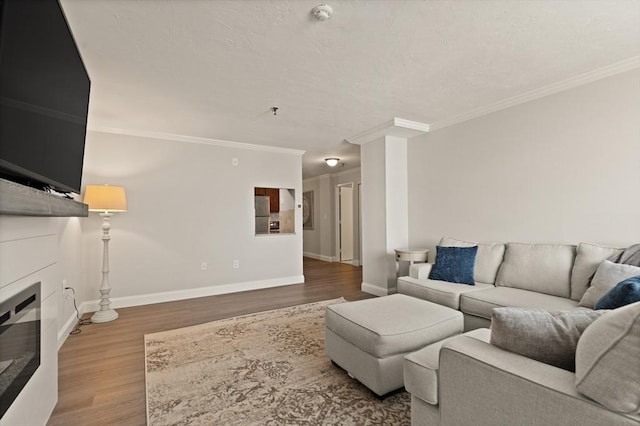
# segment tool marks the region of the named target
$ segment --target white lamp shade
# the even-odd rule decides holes
[[[113,212],[127,212],[127,204],[125,191],[124,187],[119,186],[101,185],[87,185],[83,201],[85,203],[89,205],[88,211]]]

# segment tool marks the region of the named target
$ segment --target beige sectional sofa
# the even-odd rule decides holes
[[[405,388],[412,394],[411,409],[412,425],[548,425],[640,425],[640,412],[616,412],[578,392],[576,374],[502,349],[489,343],[491,334],[489,329],[492,309],[499,307],[539,308],[551,311],[563,311],[576,309],[600,263],[604,260],[620,254],[624,250],[583,243],[578,245],[550,244],[492,243],[478,245],[474,274],[475,286],[438,281],[428,279],[432,264],[413,264],[409,276],[398,278],[398,292],[447,306],[463,312],[465,333],[442,341],[405,356],[404,369]],[[621,331],[631,335],[632,347],[638,346],[638,353],[631,356],[629,366],[618,360],[613,360],[614,368],[640,370],[640,304],[636,304],[632,328]],[[473,246],[477,243],[444,237],[439,244],[445,246]],[[640,407],[640,402],[632,399],[632,403]],[[637,382],[632,389],[639,389]],[[587,347],[584,352],[595,349]]]
[[[578,246],[562,244],[478,243],[443,237],[440,246],[478,246],[474,274],[476,285],[455,284],[428,279],[433,264],[428,263],[416,264],[411,267],[410,276],[398,278],[397,292],[444,305],[463,312],[466,331],[478,328],[489,327],[492,309],[498,307],[516,307],[537,308],[549,310],[568,310],[576,308],[588,287],[589,280],[596,271],[600,262],[613,256],[619,255],[624,249],[604,247],[581,242]]]

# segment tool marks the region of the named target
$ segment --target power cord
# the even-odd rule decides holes
[[[78,321],[75,328],[68,334],[73,335],[75,335],[81,333],[81,326],[87,325],[93,323],[88,319],[84,320],[80,317],[76,302],[75,291],[72,287],[66,287],[63,289],[67,290],[71,290],[73,295],[73,303],[76,314]]]

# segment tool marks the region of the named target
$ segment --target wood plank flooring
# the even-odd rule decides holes
[[[48,423],[49,426],[98,425],[142,425],[146,424],[144,334],[174,329],[240,315],[334,298],[341,296],[348,300],[364,299],[372,296],[360,291],[363,269],[345,264],[324,262],[304,257],[305,284],[288,286],[129,308],[118,309],[119,319],[113,322],[83,326],[81,334],[70,336],[59,351],[59,397],[57,405]]]

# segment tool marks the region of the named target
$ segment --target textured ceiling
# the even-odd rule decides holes
[[[291,0],[268,1],[142,0],[61,0],[92,81],[90,126],[168,133],[304,150],[303,167],[305,178],[332,171],[321,162],[324,157],[338,156],[346,163],[344,170],[359,165],[359,149],[343,140],[396,117],[426,123],[437,122],[640,54],[640,1],[560,1],[466,0],[448,1],[328,1],[335,13],[332,19],[318,23],[309,11],[321,1]],[[276,117],[269,111],[272,106],[280,107]]]

